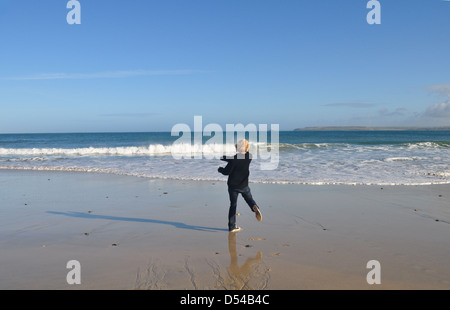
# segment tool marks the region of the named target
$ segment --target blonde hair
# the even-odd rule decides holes
[[[246,139],[241,139],[237,145],[237,151],[240,153],[244,154],[248,152],[250,147],[249,143]]]

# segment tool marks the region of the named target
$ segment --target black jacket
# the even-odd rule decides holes
[[[224,175],[228,175],[228,179],[227,183],[230,189],[242,189],[248,186],[249,168],[252,159],[251,155],[248,151],[245,155],[241,154],[236,154],[232,159],[228,159],[224,157],[220,159],[229,162],[225,168],[221,167],[217,170]]]

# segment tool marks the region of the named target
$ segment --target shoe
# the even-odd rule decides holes
[[[259,221],[263,220],[262,219],[262,215],[258,207],[259,206],[254,205],[256,206],[253,206],[252,210],[255,212],[256,218]]]
[[[229,231],[230,232],[235,233],[240,231],[243,229],[240,227],[235,227],[235,228]]]

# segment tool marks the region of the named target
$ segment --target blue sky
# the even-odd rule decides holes
[[[310,126],[450,126],[450,1],[436,0],[381,0],[381,25],[369,25],[366,21],[368,0],[163,0],[135,0],[129,1],[81,0],[81,25],[69,25],[66,21],[66,0],[0,0],[0,133],[26,132],[169,131],[177,123],[193,123],[194,114],[203,116],[203,123],[279,124],[281,131]]]

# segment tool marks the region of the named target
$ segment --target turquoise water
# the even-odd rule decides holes
[[[271,158],[261,156],[261,137],[252,144],[252,152],[255,158],[251,167],[251,181],[273,183],[330,184],[431,184],[450,183],[450,131],[287,131],[279,133],[279,144],[272,145]],[[149,133],[82,133],[60,134],[0,134],[0,168],[8,169],[58,170],[125,174],[153,178],[164,178],[190,180],[226,180],[217,173],[217,167],[224,164],[217,158],[224,154],[232,154],[234,141],[228,142],[225,138],[217,137],[214,141],[219,143],[212,144],[211,137],[203,137],[202,144],[173,144],[180,141],[180,136],[171,136],[171,132],[151,132]],[[261,164],[270,160],[277,163],[275,169],[265,170]],[[279,152],[279,157],[275,157],[276,147]]]

